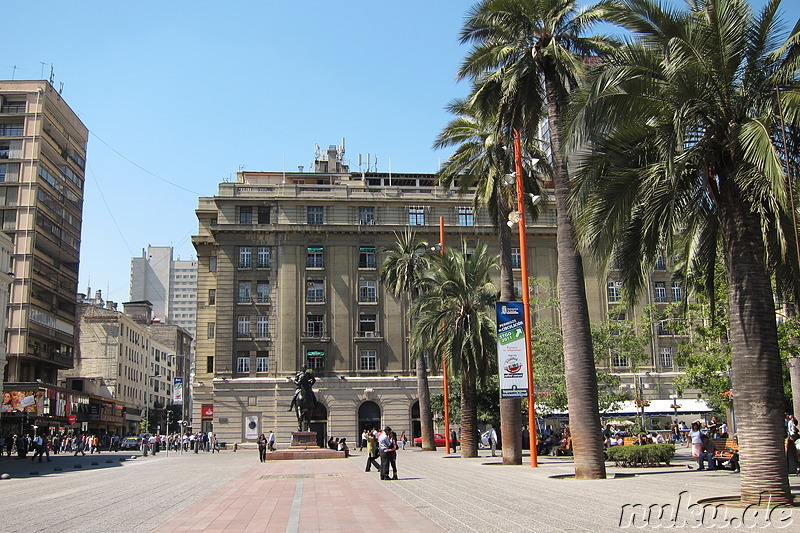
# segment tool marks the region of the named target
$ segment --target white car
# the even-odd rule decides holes
[[[478,444],[478,448],[482,449],[486,449],[491,447],[489,437],[490,431],[487,431],[482,434],[481,435]]]

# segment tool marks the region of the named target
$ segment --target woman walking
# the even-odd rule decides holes
[[[263,433],[258,436],[257,443],[259,452],[259,456],[260,462],[266,462],[267,439]]]

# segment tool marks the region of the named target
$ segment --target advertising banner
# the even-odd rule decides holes
[[[0,412],[8,413],[19,412],[37,413],[42,411],[42,391],[35,391],[12,390],[10,391],[3,391],[2,398],[2,404],[0,404]]]
[[[498,367],[501,398],[517,398],[528,397],[528,384],[524,318],[524,308],[522,302],[496,302],[496,309],[498,350]]]
[[[183,405],[183,377],[175,377],[173,387],[173,405]]]

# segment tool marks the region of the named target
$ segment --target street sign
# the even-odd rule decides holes
[[[67,417],[68,418],[68,422],[71,424],[75,423],[77,420],[77,419],[76,415],[72,415],[72,414]]]

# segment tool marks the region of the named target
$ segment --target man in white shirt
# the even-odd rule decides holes
[[[391,428],[387,425],[378,436],[378,449],[381,460],[381,465],[380,474],[381,480],[390,480],[389,473],[390,461],[389,452],[395,450],[395,444],[391,437]]]
[[[488,438],[491,449],[491,453],[492,457],[496,457],[497,439],[497,434],[494,426],[492,425],[491,430],[490,428]]]

